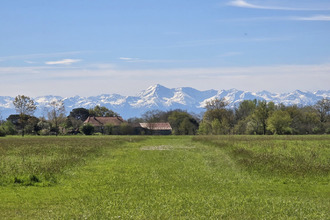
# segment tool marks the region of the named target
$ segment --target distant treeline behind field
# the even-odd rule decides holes
[[[330,134],[330,99],[324,98],[312,106],[307,106],[301,107],[296,105],[290,106],[286,106],[282,104],[277,105],[271,102],[256,100],[248,100],[242,101],[236,108],[229,108],[227,102],[223,99],[215,99],[206,103],[205,111],[201,116],[178,109],[169,111],[155,110],[146,112],[139,118],[131,118],[119,125],[105,124],[101,134],[115,134],[119,135],[138,134],[133,128],[139,123],[150,123],[169,122],[172,128],[172,135],[224,135],[228,134],[247,135],[283,134],[287,135],[322,134]],[[121,113],[117,113],[103,106],[97,106],[91,109],[79,108],[75,108],[67,116],[65,113],[65,107],[63,101],[59,100],[55,100],[51,103],[49,108],[45,109],[46,115],[38,118],[33,116],[36,106],[31,98],[25,96],[17,96],[13,103],[18,114],[11,115],[5,120],[1,120],[0,125],[0,136],[21,134],[40,135],[53,135],[84,134],[87,126],[91,126],[83,122],[89,117],[119,117]],[[115,126],[116,133],[113,132]],[[88,134],[94,133],[89,131]]]

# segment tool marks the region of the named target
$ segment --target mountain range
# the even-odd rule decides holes
[[[312,105],[323,98],[330,98],[330,90],[324,91],[325,90],[312,92],[296,90],[289,93],[272,93],[267,91],[255,92],[244,91],[235,89],[225,90],[214,90],[200,91],[196,89],[188,87],[174,88],[167,88],[158,84],[141,91],[137,96],[124,96],[117,94],[104,94],[96,96],[85,97],[79,96],[69,97],[51,96],[42,96],[33,98],[37,106],[35,116],[46,116],[47,108],[50,102],[55,99],[59,100],[63,100],[67,114],[73,109],[81,107],[89,109],[97,105],[104,106],[118,113],[124,118],[140,117],[144,112],[151,110],[166,110],[181,109],[189,112],[198,114],[204,111],[206,102],[216,98],[223,98],[228,101],[230,107],[237,106],[242,100],[251,100],[255,99],[260,100],[272,101],[277,104],[282,103],[285,105],[292,105],[296,104],[301,106]],[[0,118],[5,119],[11,114],[16,113],[13,103],[14,97],[6,96],[0,96]]]

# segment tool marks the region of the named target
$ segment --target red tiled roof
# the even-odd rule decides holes
[[[111,124],[117,126],[123,123],[125,121],[120,117],[99,117],[89,116],[84,122],[84,124],[88,124],[87,123],[94,125],[92,126],[103,126],[107,124]]]
[[[151,130],[172,130],[171,125],[168,123],[140,123],[140,126],[143,128]]]

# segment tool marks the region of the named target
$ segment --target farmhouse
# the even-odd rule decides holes
[[[172,132],[172,128],[170,124],[168,123],[140,123],[141,128],[145,131],[145,134],[162,135],[170,135]]]
[[[111,125],[115,127],[117,127],[121,125],[121,124],[125,122],[122,118],[118,116],[116,117],[101,117],[89,116],[84,122],[84,124],[90,124],[94,126],[95,132],[99,132],[103,133],[105,125]]]
[[[90,124],[94,126],[94,132],[100,132],[103,134],[107,133],[108,134],[133,134],[138,135],[136,134],[157,135],[168,135],[172,134],[172,128],[170,124],[168,123],[145,123],[129,124],[122,118],[118,116],[119,117],[101,117],[89,116],[84,122],[84,124]],[[105,130],[108,129],[109,124],[110,125],[112,126],[111,131]]]

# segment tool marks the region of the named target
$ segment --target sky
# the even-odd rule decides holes
[[[299,89],[305,91],[330,90],[330,0],[153,0],[58,0],[54,1],[36,0],[0,0],[0,96],[28,95],[33,97],[45,95],[58,95],[66,97],[75,95],[88,96],[117,93],[124,95],[135,95],[152,85],[159,84],[170,88],[191,87],[201,90],[215,89],[219,90],[235,88],[241,90],[255,91],[288,92]]]

